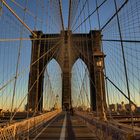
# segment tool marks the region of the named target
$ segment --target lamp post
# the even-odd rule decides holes
[[[96,89],[97,95],[96,93],[97,103],[97,109],[100,120],[106,121],[107,120],[105,110],[105,106],[104,99],[103,94],[104,96],[104,92],[103,88],[104,88],[103,82],[104,84],[103,77],[104,61],[104,57],[105,57],[104,53],[99,50],[97,50],[96,52],[95,50],[94,57],[95,66],[96,78],[95,76],[96,84]]]

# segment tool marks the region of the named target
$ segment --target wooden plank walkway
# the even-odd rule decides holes
[[[40,129],[39,129],[31,135],[29,139],[34,140],[97,140],[96,136],[95,136],[94,132],[91,132],[88,128],[84,122],[85,121],[80,120],[77,116],[70,116],[70,114],[68,113],[64,113],[64,112],[62,113],[54,119],[49,122],[50,123],[44,124],[44,126]]]

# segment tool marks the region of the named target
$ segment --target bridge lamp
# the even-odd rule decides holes
[[[104,67],[104,58],[105,56],[103,52],[99,51],[98,51],[94,53],[95,64],[97,69],[103,69]]]

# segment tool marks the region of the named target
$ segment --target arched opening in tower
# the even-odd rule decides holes
[[[72,93],[72,105],[74,108],[78,108],[80,110],[89,110],[90,108],[90,86],[89,71],[86,65],[82,59],[78,59],[74,64],[72,68],[72,77],[71,81],[72,87],[71,85],[72,91],[71,89]]]
[[[62,75],[61,77],[62,72],[60,67],[56,60],[54,59],[52,59],[47,65],[45,70],[44,72],[44,76],[43,93],[43,109],[44,111],[48,111],[57,109],[61,108],[62,96]]]

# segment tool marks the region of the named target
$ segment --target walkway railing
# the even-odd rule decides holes
[[[139,140],[140,138],[140,128],[133,128],[133,129],[132,131],[132,127],[128,125],[123,124],[113,121],[106,121],[108,122],[101,121],[96,118],[95,118],[93,114],[88,114],[90,113],[84,112],[76,111],[76,114],[87,122],[89,126],[92,130],[95,130],[96,136],[97,136],[99,140]]]
[[[62,111],[60,110],[56,110],[51,112],[50,112],[34,117],[30,118],[26,120],[20,121],[22,122],[17,122],[11,125],[0,129],[0,140],[15,140],[21,138],[23,134],[29,132],[29,130],[34,129],[34,128],[39,126],[39,125],[43,124],[51,119],[57,115]]]

